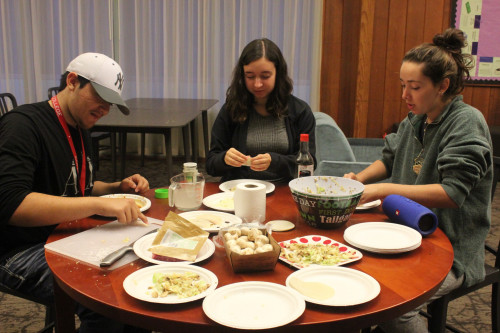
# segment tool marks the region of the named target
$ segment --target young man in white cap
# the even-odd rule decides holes
[[[106,183],[94,180],[91,142],[88,130],[102,117],[108,114],[113,103],[125,114],[130,113],[121,96],[124,78],[120,65],[108,56],[96,53],[84,53],[75,58],[62,76],[58,94],[48,101],[19,106],[0,118],[0,284],[50,300],[54,297],[52,277],[44,256],[44,244],[58,223],[87,217],[96,214],[117,218],[120,223],[129,224],[139,219],[147,223],[147,219],[141,212],[133,200],[101,198],[101,195],[112,193],[145,193],[149,188],[149,183],[145,178],[137,174],[115,183]],[[80,332],[122,332],[124,327],[78,305],[77,313],[81,320]]]

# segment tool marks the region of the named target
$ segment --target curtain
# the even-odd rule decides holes
[[[218,99],[219,103],[209,111],[209,128],[224,101],[232,71],[244,46],[254,39],[264,37],[271,39],[280,47],[288,64],[289,74],[294,82],[294,95],[308,102],[314,111],[319,109],[319,82],[322,14],[323,0],[317,0],[78,0],[0,0],[0,91],[13,92],[20,103],[29,103],[46,99],[47,88],[58,85],[60,76],[71,59],[84,52],[100,52],[115,58],[121,64],[125,77],[123,95],[125,99],[137,97],[202,98]],[[146,154],[164,154],[163,138],[148,133]],[[131,135],[127,148],[129,152],[138,152],[138,135]],[[179,132],[174,138],[174,148],[181,143]]]

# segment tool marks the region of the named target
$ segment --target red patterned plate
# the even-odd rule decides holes
[[[281,247],[281,251],[279,259],[286,263],[299,269],[306,267],[335,266],[343,265],[362,259],[362,254],[357,250],[339,242],[324,236],[316,235],[307,235],[278,243]]]

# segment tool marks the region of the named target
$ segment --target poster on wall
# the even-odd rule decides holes
[[[467,53],[473,55],[475,67],[470,72],[471,79],[470,83],[500,85],[500,35],[499,31],[500,15],[500,0],[457,0],[453,1],[452,16],[452,26],[463,31],[466,35],[468,45],[463,49],[463,53]]]

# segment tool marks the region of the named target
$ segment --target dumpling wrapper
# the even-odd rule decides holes
[[[319,282],[314,282],[304,281],[296,277],[291,277],[289,282],[291,287],[295,289],[302,294],[310,298],[316,299],[322,301],[330,298],[334,296],[335,292],[333,288],[326,284]]]

